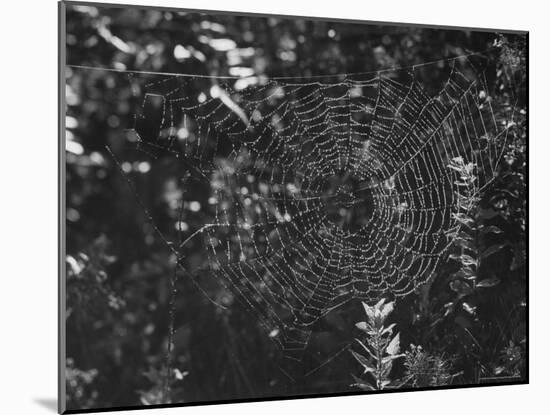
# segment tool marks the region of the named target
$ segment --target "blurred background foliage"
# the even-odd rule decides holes
[[[313,372],[298,382],[291,382],[283,372],[280,353],[262,328],[215,279],[199,276],[201,288],[217,301],[227,306],[227,311],[214,307],[188,278],[178,274],[174,321],[174,349],[168,371],[166,354],[170,317],[170,291],[176,261],[152,223],[173,240],[177,239],[173,203],[181,198],[179,170],[164,159],[153,162],[140,152],[126,131],[132,124],[136,106],[132,91],[132,74],[66,67],[67,139],[66,163],[67,223],[67,380],[69,408],[83,408],[230,399],[350,391],[354,376],[362,372],[350,353],[337,353],[357,335],[353,325],[362,318],[358,302],[335,311],[316,326],[302,372]],[[479,255],[475,284],[458,284],[453,278],[464,264],[451,260],[432,283],[417,294],[397,303],[391,319],[401,334],[402,349],[411,348],[406,361],[394,366],[393,377],[416,372],[414,386],[439,386],[422,374],[426,365],[437,366],[449,383],[464,385],[526,377],[526,58],[526,36],[484,32],[357,24],[319,20],[158,11],[152,9],[69,6],[67,13],[67,64],[107,68],[212,75],[250,76],[248,83],[275,76],[294,77],[374,71],[396,66],[406,67],[479,51],[485,52],[484,66],[490,95],[503,120],[513,111],[515,118],[499,177],[471,215],[476,224],[475,238]],[[448,73],[446,61],[416,68],[417,76],[429,92],[437,92]],[[196,265],[205,260],[199,244],[189,244],[186,261]],[[183,213],[189,221],[202,212],[190,204]],[[104,146],[108,145],[120,160],[124,176]],[[188,192],[205,190],[191,183]],[[130,180],[136,194],[130,191],[126,180]]]

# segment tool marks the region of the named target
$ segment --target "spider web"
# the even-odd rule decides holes
[[[172,157],[191,176],[208,184],[209,193],[202,198],[205,222],[190,224],[181,241],[170,245],[182,269],[192,277],[206,268],[240,299],[289,356],[298,356],[306,348],[313,324],[332,310],[353,299],[378,299],[382,296],[403,297],[436,275],[461,225],[459,221],[461,198],[460,174],[448,166],[457,159],[475,170],[474,193],[479,193],[494,177],[505,143],[507,124],[498,123],[481,77],[456,69],[455,60],[451,60],[449,77],[437,94],[429,94],[417,77],[416,67],[319,79],[266,79],[132,73],[132,81],[139,104],[131,134],[141,150],[155,158]],[[197,269],[182,268],[189,241],[200,243],[209,259]]]

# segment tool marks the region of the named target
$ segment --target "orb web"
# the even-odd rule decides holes
[[[442,264],[460,224],[461,174],[448,166],[458,160],[475,170],[474,192],[479,193],[494,177],[506,140],[507,124],[497,123],[488,94],[480,77],[467,76],[451,64],[450,75],[438,93],[430,95],[419,80],[414,67],[325,80],[241,78],[237,79],[181,75],[132,75],[132,80],[140,105],[131,131],[140,149],[155,158],[171,158],[182,165],[186,174],[208,185],[208,194],[201,195],[204,222],[190,222],[181,243],[171,245],[178,258],[186,258],[186,247],[191,239],[202,246],[207,259],[196,269],[185,269],[191,276],[207,267],[218,280],[236,294],[283,350],[291,352],[305,349],[312,325],[332,310],[353,299],[377,299],[384,295],[405,296],[434,276]]]

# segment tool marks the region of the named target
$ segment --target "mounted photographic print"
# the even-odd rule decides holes
[[[77,2],[60,2],[60,369],[60,412],[160,407],[508,384],[527,383],[527,66],[528,32],[367,22]]]

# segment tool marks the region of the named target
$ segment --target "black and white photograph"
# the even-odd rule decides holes
[[[422,391],[428,401],[431,390],[525,384],[529,382],[528,289],[528,32],[501,28],[463,28],[412,24],[92,3],[59,2],[61,226],[59,411],[68,413],[95,411]]]

